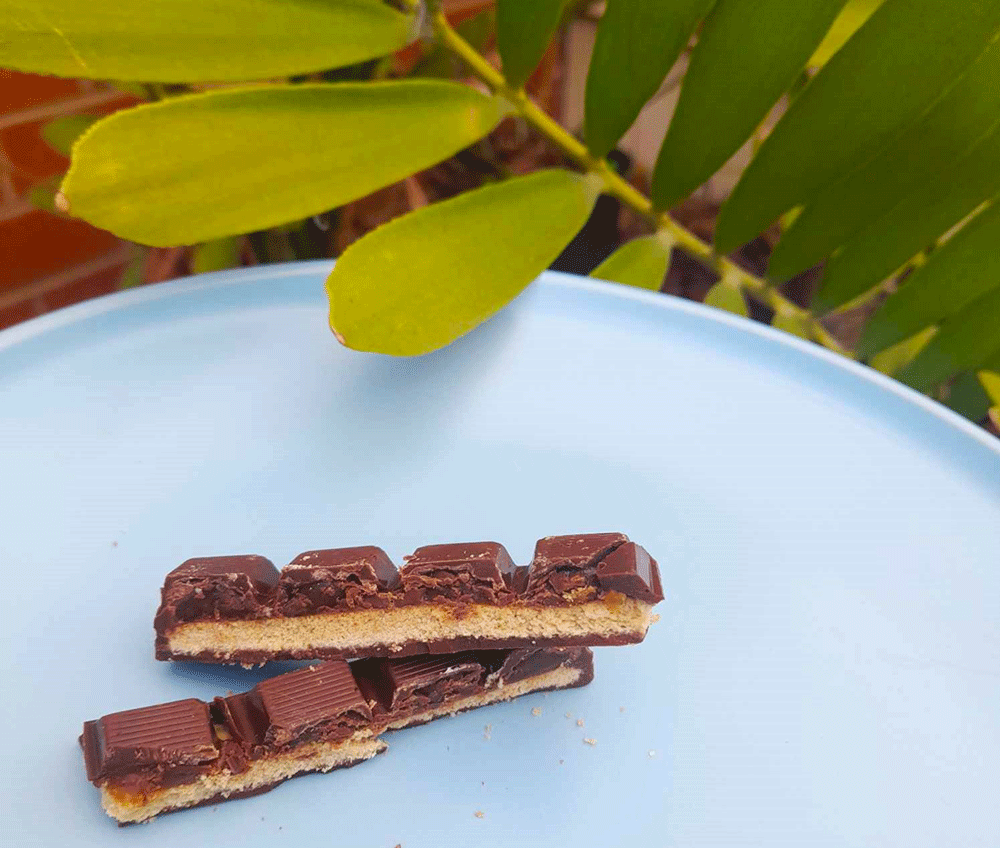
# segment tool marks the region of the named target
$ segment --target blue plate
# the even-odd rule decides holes
[[[3,831],[32,846],[199,845],[445,848],[476,846],[908,846],[969,848],[1000,845],[1000,453],[997,442],[942,408],[877,374],[768,328],[690,302],[549,273],[502,315],[443,352],[401,361],[344,350],[328,332],[322,283],[328,264],[301,264],[206,276],[94,300],[0,333],[0,541],[7,584],[3,592]],[[388,754],[354,769],[297,779],[264,796],[168,816],[147,826],[116,831],[86,780],[76,740],[82,721],[118,709],[242,688],[256,679],[244,671],[155,663],[151,622],[163,573],[191,555],[258,552],[280,563],[309,548],[379,543],[395,558],[433,541],[497,539],[523,562],[542,534],[624,530],[660,559],[668,599],[643,646],[597,651],[597,679],[584,690],[539,695],[392,735]]]

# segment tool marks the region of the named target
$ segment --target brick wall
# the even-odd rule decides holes
[[[130,246],[109,233],[82,222],[36,208],[29,199],[31,188],[58,177],[69,163],[42,139],[40,129],[55,117],[74,114],[105,114],[136,102],[133,98],[102,84],[26,74],[0,69],[0,328],[94,296],[116,290],[123,269],[133,254]]]

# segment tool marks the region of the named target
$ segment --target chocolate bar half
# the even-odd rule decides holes
[[[265,792],[293,776],[354,765],[386,750],[379,734],[532,692],[586,685],[593,677],[593,655],[584,647],[489,651],[394,660],[374,659],[352,663],[336,659],[264,680],[245,693],[216,698],[210,704],[194,698],[116,713],[85,723],[80,738],[88,779],[101,789],[102,807],[122,825],[144,821],[166,812]]]
[[[541,538],[529,566],[515,566],[505,548],[494,541],[425,546],[406,558],[399,571],[379,547],[358,547],[305,552],[280,571],[268,560],[257,555],[190,559],[167,575],[155,621],[157,658],[253,664],[276,659],[377,657],[555,645],[621,645],[641,642],[652,619],[652,607],[664,597],[656,561],[641,547],[619,532]]]

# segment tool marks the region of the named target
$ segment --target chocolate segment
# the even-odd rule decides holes
[[[377,734],[535,691],[584,685],[593,677],[592,654],[585,648],[521,652],[487,652],[405,660],[329,661],[260,682],[248,692],[216,698],[211,705],[192,699],[113,714],[85,723],[80,739],[88,778],[102,789],[102,802],[108,814],[124,823],[142,821],[172,810],[263,792],[298,774],[353,765],[385,749]]]
[[[412,604],[443,599],[455,601],[494,604],[509,602],[512,596],[509,588],[515,567],[506,549],[496,542],[430,545],[419,548],[407,558],[401,572],[404,603]]]
[[[213,762],[218,756],[207,704],[195,699],[187,699],[159,705],[116,713],[85,723],[82,742],[86,755],[87,776],[91,781],[104,779],[113,774],[169,765],[182,766],[200,765]]]
[[[271,561],[261,556],[246,555],[196,558],[187,560],[168,574],[161,592],[161,604],[154,623],[159,632],[186,621],[249,619],[270,615],[269,609],[280,573]]]
[[[570,536],[554,536],[544,538],[538,541],[528,575],[525,596],[534,600],[552,603],[571,603],[580,599],[590,599],[598,595],[598,584],[596,578],[597,565],[604,558],[629,539],[622,533],[601,533]]]
[[[270,724],[264,734],[264,744],[278,748],[316,739],[342,737],[371,723],[372,714],[348,666],[343,663],[327,663],[275,677],[261,682],[254,688]]]
[[[537,543],[531,566],[516,567],[504,547],[494,541],[423,546],[406,558],[399,573],[380,547],[316,550],[298,556],[269,587],[259,581],[236,600],[245,600],[243,616],[231,613],[240,604],[230,600],[233,574],[216,586],[215,560],[194,560],[169,575],[156,621],[156,658],[252,664],[277,659],[384,657],[560,645],[623,645],[642,641],[651,620],[651,606],[663,598],[656,561],[620,532],[547,537]]]
[[[364,694],[376,713],[383,715],[404,710],[411,711],[442,703],[446,698],[470,694],[482,685],[485,679],[484,668],[473,651],[462,654],[439,655],[391,660],[382,658],[357,661],[353,666]]]
[[[391,603],[390,592],[399,585],[399,574],[385,552],[380,548],[373,546],[311,551],[300,554],[282,571],[277,590],[275,610],[278,615],[294,616],[341,609],[357,609],[383,608]]]
[[[614,550],[601,560],[596,569],[597,582],[604,589],[654,604],[664,599],[658,568],[655,562],[645,549],[633,542],[627,542]]]

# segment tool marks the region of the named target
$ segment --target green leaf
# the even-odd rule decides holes
[[[341,343],[354,349],[406,356],[426,353],[444,346],[473,329],[508,303],[551,263],[587,220],[600,190],[594,179],[558,169],[541,171],[471,191],[402,216],[364,236],[348,248],[338,260],[327,281],[331,326]]]
[[[898,378],[922,392],[962,371],[979,369],[1000,352],[1000,338],[997,333],[1000,322],[1000,286],[942,321],[938,332],[911,362],[899,372]]]
[[[72,164],[62,188],[73,214],[131,240],[158,246],[194,243],[265,228],[317,214],[367,194],[451,155],[490,132],[502,115],[500,102],[454,82],[410,80],[397,82],[316,84],[230,89],[173,98],[113,114],[94,125],[74,146]]]
[[[978,377],[983,388],[990,400],[993,407],[1000,407],[1000,373],[984,370],[978,373]]]
[[[27,71],[63,76],[102,79],[175,82],[260,79],[315,71],[351,64],[392,52],[407,44],[415,35],[413,14],[402,14],[380,0],[133,0],[120,3],[73,0],[0,0],[0,55],[4,66]]]
[[[672,246],[672,240],[665,234],[642,237],[631,240],[620,247],[591,273],[592,277],[646,289],[659,290],[663,283],[669,265]]]
[[[807,340],[810,338],[807,325],[804,319],[797,316],[776,314],[772,320],[772,326],[783,331]]]
[[[223,270],[239,266],[239,256],[243,243],[243,237],[228,237],[199,244],[194,250],[192,260],[192,273],[202,273]]]
[[[646,101],[657,91],[686,44],[696,25],[710,10],[716,0],[672,0],[668,3],[658,0],[609,0],[598,27],[586,83],[585,98],[584,137],[590,152],[602,158],[613,148],[635,120]]]
[[[542,58],[555,31],[567,0],[498,0],[496,13],[497,45],[502,61],[504,75],[508,83],[515,88],[522,87]]]
[[[990,400],[979,381],[975,373],[965,372],[956,377],[949,386],[945,405],[954,411],[972,421],[977,422],[985,417],[990,407]]]
[[[937,332],[937,328],[932,326],[927,328],[911,337],[888,348],[871,357],[868,364],[873,368],[889,376],[894,376],[903,367],[912,360]]]
[[[719,0],[706,18],[685,75],[677,107],[657,159],[652,182],[652,198],[657,208],[668,208],[710,178],[751,135],[782,94],[798,79],[815,47],[820,42],[846,0],[813,0],[797,3],[786,0]]]
[[[149,249],[136,246],[134,250],[134,255],[124,268],[118,282],[118,289],[123,290],[146,284],[146,267],[149,256]]]
[[[98,116],[90,115],[68,115],[55,118],[44,125],[41,130],[42,137],[48,145],[61,154],[68,157],[73,143],[91,125],[98,120]]]
[[[59,208],[57,202],[57,188],[56,183],[58,177],[51,180],[46,180],[31,187],[28,192],[28,197],[29,203],[37,209],[57,215],[65,215]]]
[[[787,209],[809,202],[819,190],[862,161],[871,158],[919,119],[931,104],[949,88],[993,41],[1000,26],[1000,2],[993,0],[887,0],[803,90],[762,146],[720,212],[716,232],[716,247],[726,253],[756,236]]]
[[[867,356],[884,349],[955,313],[1000,285],[1000,204],[980,214],[939,249],[931,254],[926,264],[911,274],[898,290],[867,323],[858,346],[859,355]]]
[[[928,174],[886,213],[874,216],[831,257],[825,268],[823,282],[813,301],[813,309],[822,312],[845,303],[882,281],[965,217],[984,201],[996,197],[1000,191],[1000,125],[966,155],[936,173]]]
[[[411,72],[409,76],[416,76],[440,78],[454,78],[461,68],[461,59],[440,43],[436,43]],[[483,52],[495,28],[496,17],[494,8],[488,8],[454,26],[456,32],[478,52]]]
[[[703,302],[707,305],[743,316],[749,316],[746,302],[740,290],[721,281],[713,286],[706,295]]]
[[[819,261],[874,219],[890,210],[916,186],[942,172],[964,156],[1000,125],[1000,101],[997,96],[997,82],[1000,78],[1000,41],[988,48],[957,82],[909,129],[867,162],[859,162],[843,177],[820,191],[782,237],[771,257],[769,271],[774,279],[786,279]],[[922,210],[910,207],[914,217]]]
[[[818,68],[826,64],[829,60],[850,38],[864,23],[885,0],[849,0],[831,26],[825,37],[809,60],[808,66],[812,68]]]

